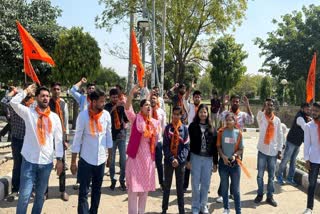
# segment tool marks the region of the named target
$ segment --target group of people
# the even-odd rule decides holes
[[[121,90],[120,85],[109,90],[109,102],[106,103],[106,93],[83,78],[69,90],[79,105],[80,112],[77,118],[75,134],[71,147],[72,156],[70,167],[72,174],[77,176],[77,181],[74,187],[79,188],[77,213],[97,213],[100,201],[102,184],[106,166],[109,167],[111,184],[110,189],[115,190],[118,181],[115,172],[116,152],[119,151],[120,174],[119,179],[120,189],[128,193],[128,214],[144,213],[149,191],[156,191],[156,169],[160,187],[163,191],[162,206],[162,214],[167,212],[173,175],[175,173],[178,208],[179,214],[185,213],[184,194],[188,188],[191,174],[192,200],[191,208],[193,214],[209,213],[208,200],[212,172],[218,172],[220,177],[217,202],[223,202],[224,214],[230,213],[229,198],[234,200],[236,214],[241,213],[240,184],[241,171],[250,176],[243,163],[245,143],[242,135],[245,125],[255,123],[248,98],[235,95],[220,100],[214,91],[211,108],[201,102],[201,91],[195,90],[192,94],[192,102],[189,98],[193,85],[188,90],[184,84],[177,84],[169,90],[167,95],[172,101],[171,122],[167,124],[167,119],[164,102],[160,96],[158,87],[154,87],[145,99],[141,99],[137,113],[133,107],[133,99],[139,92],[139,87],[135,85],[127,96]],[[66,170],[65,151],[68,147],[69,121],[67,104],[61,97],[61,83],[53,83],[50,89],[42,86],[37,88],[34,84],[26,85],[24,90],[14,89],[0,101],[8,105],[11,117],[12,141],[12,150],[14,162],[12,181],[12,193],[7,200],[13,200],[18,196],[17,214],[25,214],[30,198],[34,192],[34,204],[31,213],[41,213],[44,201],[48,196],[48,182],[55,157],[56,161],[55,168],[59,177],[59,189],[61,193],[61,199],[67,201],[69,197],[65,188]],[[274,114],[274,100],[266,99],[262,109],[256,114],[260,132],[257,147],[258,151],[257,164],[258,173],[257,178],[258,191],[254,202],[258,204],[263,200],[264,190],[264,171],[268,171],[267,197],[266,202],[276,207],[278,203],[273,199],[275,170],[277,159],[282,159],[277,176],[278,184],[284,184],[283,172],[290,159],[290,166],[287,182],[294,185],[295,162],[301,143],[305,143],[304,155],[309,173],[308,203],[305,213],[312,213],[315,187],[320,167],[320,130],[320,103],[316,102],[312,106],[312,115],[309,104],[304,103],[295,118],[284,145],[283,132],[280,119]],[[80,93],[80,88],[86,84],[87,94]],[[129,143],[126,142],[127,131],[130,125]],[[88,195],[91,187],[91,202],[89,208]],[[244,105],[245,111],[240,110],[241,101]],[[285,148],[282,158],[283,144]]]

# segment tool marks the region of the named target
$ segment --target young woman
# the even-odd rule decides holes
[[[212,164],[215,173],[217,170],[218,155],[216,147],[216,133],[212,127],[209,118],[208,107],[204,104],[200,104],[197,112],[193,122],[189,125],[190,147],[190,154],[187,159],[190,160],[191,165],[192,187],[192,213],[197,214],[200,212],[204,214],[209,213],[207,205],[208,197],[208,191],[210,187],[210,183],[212,170]]]
[[[230,210],[228,193],[229,183],[229,176],[231,179],[233,190],[235,205],[236,214],[241,214],[240,191],[240,178],[241,170],[239,165],[237,159],[239,159],[243,151],[243,143],[241,131],[235,127],[236,119],[234,113],[228,113],[225,118],[226,123],[226,127],[220,129],[218,133],[217,144],[217,148],[220,156],[219,163],[219,171],[221,183],[221,193],[223,198],[224,210],[223,214],[229,214]]]
[[[148,194],[149,191],[155,191],[155,150],[159,128],[159,122],[151,117],[151,108],[150,101],[144,99],[140,103],[140,113],[135,114],[132,107],[132,101],[134,94],[138,92],[139,87],[135,86],[131,91],[127,99],[125,106],[125,110],[127,117],[132,125],[131,129],[131,133],[127,149],[128,158],[126,164],[126,180],[128,191],[128,213],[131,214],[144,213]]]

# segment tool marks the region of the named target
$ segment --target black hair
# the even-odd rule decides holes
[[[235,99],[240,99],[240,96],[235,94],[231,96],[230,100]]]
[[[179,111],[179,113],[181,116],[183,112],[181,107],[179,106],[174,106],[172,110],[172,112],[177,111]]]
[[[42,92],[40,91],[45,91],[49,92],[50,95],[50,92],[48,88],[44,86],[40,86],[42,87],[38,87],[35,93],[35,96],[37,96]]]
[[[178,89],[180,89],[184,87],[186,87],[186,85],[182,83],[183,84],[179,84]]]
[[[118,89],[122,91],[123,89],[121,85],[117,84],[116,83],[115,87],[120,88]]]
[[[115,88],[112,88],[109,92],[109,96],[118,95],[119,95],[119,90]]]
[[[105,96],[106,96],[105,92],[98,88],[96,90],[88,95],[90,100],[92,101],[94,100],[98,100],[100,97]]]
[[[305,102],[306,103],[302,103],[300,107],[302,108],[306,107],[310,107],[310,104]]]
[[[146,99],[144,99],[140,101],[140,107],[143,107],[144,105],[148,100]]]
[[[60,86],[61,88],[61,83],[59,82],[54,82],[52,83],[51,84],[51,88],[55,87],[56,86]]]
[[[152,93],[150,97],[151,99],[152,96],[156,96],[158,99],[159,95],[158,93]]]
[[[86,87],[88,88],[92,86],[96,86],[96,84],[94,83],[88,83]]]
[[[265,101],[266,102],[272,102],[274,105],[274,99],[270,98],[266,98]]]
[[[211,123],[210,124],[209,110],[208,106],[205,104],[200,104],[197,111],[195,116],[194,118],[194,122],[199,123],[200,123],[200,119],[199,114],[198,114],[201,109],[203,109],[203,108],[207,110],[208,114],[208,116],[206,120],[206,124],[210,125]]]
[[[159,86],[155,85],[152,89],[159,89]]]
[[[318,101],[313,103],[313,107],[315,107],[319,109],[320,109],[320,102]]]
[[[32,84],[34,83],[31,82],[27,82],[23,84],[23,89],[29,88],[27,87]]]
[[[193,97],[196,95],[200,95],[201,97],[201,92],[198,90],[197,90],[193,92]]]

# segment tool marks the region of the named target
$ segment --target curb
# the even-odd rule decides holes
[[[0,178],[0,200],[2,200],[11,193],[11,188],[12,182],[11,173],[5,176],[1,177]]]
[[[309,182],[308,177],[308,173],[305,172],[299,169],[296,169],[295,172],[294,176],[294,180],[298,185],[302,187],[302,189],[306,192],[308,192]],[[318,176],[316,187],[315,190],[315,196],[316,196],[320,197],[320,180]],[[284,171],[284,178],[286,178],[289,170],[287,169],[289,168],[288,165],[287,165]],[[279,166],[279,164],[282,162],[279,160],[277,160],[276,170],[276,174],[277,174]],[[276,180],[276,175],[275,178]]]

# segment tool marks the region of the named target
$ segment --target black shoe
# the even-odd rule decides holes
[[[187,192],[187,188],[184,188],[183,191],[185,194]]]
[[[271,197],[267,197],[266,202],[272,206],[275,207],[277,207],[277,202],[273,199],[272,195]]]
[[[254,203],[258,203],[257,204],[261,202],[263,198],[263,195],[257,195],[255,199],[254,198]]]
[[[111,186],[110,184],[110,188],[113,192],[114,191],[116,184],[115,180],[114,182],[113,180]]]
[[[127,189],[126,184],[125,186],[125,182],[121,182],[120,185],[120,187],[122,191],[126,191]]]

